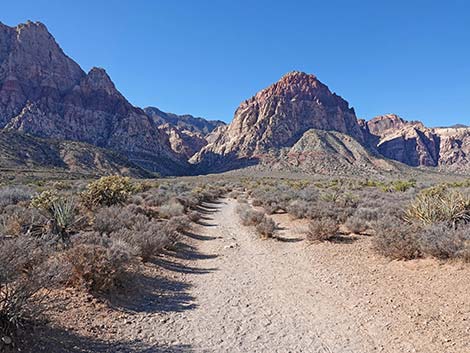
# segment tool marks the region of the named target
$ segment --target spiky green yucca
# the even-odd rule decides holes
[[[461,193],[455,190],[449,189],[445,187],[434,187],[422,191],[410,206],[405,212],[405,220],[412,222],[418,222],[424,225],[428,225],[436,223],[445,222],[454,225],[458,223],[466,223],[470,222],[470,199]]]

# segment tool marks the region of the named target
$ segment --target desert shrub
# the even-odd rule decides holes
[[[0,336],[5,337],[10,337],[14,336],[16,329],[27,321],[34,320],[38,318],[45,308],[42,304],[47,298],[39,290],[52,284],[54,280],[54,274],[45,264],[47,253],[46,249],[42,247],[39,241],[33,238],[25,236],[11,238],[0,238]]]
[[[417,236],[419,229],[415,226],[402,221],[401,219],[393,217],[385,217],[375,224],[375,235],[373,239],[373,249],[380,254],[395,259],[413,259],[421,256],[421,250],[419,245]]]
[[[128,177],[114,176],[106,176],[99,179],[88,184],[86,190],[81,195],[84,204],[91,208],[99,205],[109,206],[124,203],[135,190],[133,185]]]
[[[308,186],[298,191],[297,196],[298,199],[308,202],[314,202],[318,200],[319,198],[319,193],[317,189],[311,186]]]
[[[31,206],[39,210],[41,210],[49,214],[53,214],[53,204],[59,200],[61,198],[57,191],[53,190],[46,190],[34,196],[31,201]]]
[[[170,218],[167,222],[163,222],[163,225],[164,224],[162,228],[167,231],[171,232],[175,231],[179,233],[182,233],[190,228],[190,220],[188,216],[184,215],[180,216],[178,216]]]
[[[263,213],[255,210],[248,205],[246,204],[239,204],[236,209],[236,211],[239,215],[242,224],[246,226],[254,226],[258,224],[263,221],[264,216],[265,217]]]
[[[301,200],[295,200],[290,202],[286,209],[287,212],[291,215],[296,218],[302,219],[303,218],[307,218],[310,213],[310,205],[307,201]]]
[[[161,206],[158,211],[161,217],[166,218],[170,218],[179,216],[184,215],[185,211],[184,207],[181,203],[176,200],[173,200],[168,203]]]
[[[37,210],[33,208],[26,208],[19,205],[9,205],[4,208],[3,213],[0,214],[0,234],[15,236],[23,234],[28,234],[36,236],[41,236],[46,228],[46,223],[48,219]]]
[[[405,219],[410,222],[416,222],[427,225],[444,222],[450,223],[454,225],[458,223],[466,223],[470,222],[470,198],[455,190],[439,186],[423,190],[415,199],[405,212]]]
[[[405,192],[412,188],[416,187],[416,181],[414,180],[402,181],[404,180],[396,180],[389,183],[390,184],[385,184],[381,185],[382,190],[386,192],[394,192],[392,191],[399,192]]]
[[[365,232],[368,228],[368,226],[366,222],[361,218],[355,215],[349,217],[344,224],[345,226],[350,232],[358,234]]]
[[[104,207],[100,208],[96,213],[93,220],[92,229],[102,234],[110,234],[121,229],[131,229],[139,222],[144,224],[149,221],[148,216],[137,211],[141,209],[136,209],[132,204],[125,207],[114,205],[116,206]]]
[[[325,241],[329,240],[335,236],[336,236],[339,228],[339,224],[337,220],[333,218],[327,217],[321,217],[323,218],[314,219],[309,222],[308,229],[306,235],[307,240],[312,241]]]
[[[202,217],[200,213],[196,211],[189,211],[187,215],[189,219],[193,222],[198,222]]]
[[[123,279],[132,262],[132,255],[128,244],[118,239],[99,238],[84,234],[74,246],[67,250],[64,256],[71,268],[70,283],[71,284],[83,287],[91,292],[100,292],[107,291],[119,285]]]
[[[268,238],[273,237],[274,234],[276,229],[276,224],[272,218],[267,217],[263,217],[262,221],[256,225],[256,231],[264,238]]]
[[[162,250],[170,246],[176,242],[179,236],[179,232],[184,225],[182,225],[182,220],[173,220],[158,222],[155,220],[145,222],[139,222],[131,229],[122,229],[112,234],[112,237],[123,241],[131,246],[134,254],[141,257],[144,262],[147,262],[155,256],[162,252]]]
[[[7,186],[0,189],[0,210],[9,205],[15,205],[21,202],[30,200],[32,196],[32,192],[29,188],[21,186]]]
[[[441,259],[448,259],[461,257],[465,259],[467,258],[470,250],[470,228],[462,226],[455,228],[446,223],[441,223],[437,224],[434,224],[427,227],[418,233],[417,240],[421,253],[425,256],[429,256]]]

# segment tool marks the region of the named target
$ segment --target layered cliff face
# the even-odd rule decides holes
[[[365,138],[371,146],[375,147],[379,153],[388,158],[396,160],[411,166],[425,166],[440,167],[454,171],[467,170],[470,166],[469,159],[470,149],[470,128],[466,127],[434,128],[428,128],[418,121],[407,121],[393,114],[378,116],[367,122],[361,121]]]
[[[80,141],[117,151],[142,167],[165,174],[182,174],[186,172],[187,164],[184,156],[177,155],[170,147],[167,135],[158,129],[157,124],[140,109],[132,106],[118,91],[104,70],[95,68],[86,75],[75,62],[66,56],[49,33],[43,24],[29,22],[13,28],[0,24],[0,128],[27,133],[38,137]]]
[[[297,142],[307,130],[313,129],[337,131],[349,135],[362,144],[363,134],[356,118],[354,111],[345,100],[333,93],[313,75],[309,75],[301,72],[291,72],[284,76],[276,83],[258,93],[253,97],[242,103],[236,111],[232,122],[226,129],[221,129],[210,137],[212,142],[192,158],[192,163],[199,163],[200,168],[209,168],[224,169],[224,165],[228,168],[245,164],[260,158],[271,149],[277,149],[291,146]]]
[[[432,130],[425,127],[421,122],[413,121],[409,122],[404,120],[398,116],[393,114],[390,114],[382,116],[378,116],[363,124],[365,138],[369,143],[377,149],[379,153],[388,158],[399,161],[411,166],[437,166],[439,158],[439,137],[434,134]]]

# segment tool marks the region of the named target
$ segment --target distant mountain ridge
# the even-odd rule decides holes
[[[42,23],[29,21],[14,27],[0,25],[0,167],[16,167],[41,166],[81,172],[105,174],[109,172],[141,176],[156,173],[163,175],[188,175],[218,172],[258,165],[266,170],[279,168],[306,173],[323,173],[359,175],[389,172],[402,169],[394,160],[411,167],[433,167],[437,169],[465,174],[470,171],[470,127],[462,125],[440,128],[429,128],[419,121],[407,121],[394,114],[378,116],[368,121],[358,119],[354,110],[345,99],[334,93],[314,75],[296,71],[288,73],[279,80],[240,104],[231,123],[163,112],[155,107],[140,108],[132,106],[118,90],[104,69],[92,68],[87,74],[63,51]],[[27,153],[21,153],[22,145]]]

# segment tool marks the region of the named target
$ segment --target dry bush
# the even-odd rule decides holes
[[[117,239],[110,239],[102,237],[98,237],[93,234],[85,234],[72,248],[68,249],[64,256],[71,268],[70,284],[77,285],[83,287],[91,292],[100,292],[107,291],[119,285],[122,281],[127,271],[132,263],[132,256],[130,248],[128,244]]]
[[[337,220],[333,218],[327,217],[321,217],[323,218],[314,219],[309,222],[308,229],[306,236],[307,240],[312,241],[325,241],[329,240],[335,236],[336,236],[339,228],[339,224]]]
[[[96,231],[102,234],[110,234],[122,229],[131,229],[135,224],[140,222],[145,223],[149,221],[148,216],[139,212],[140,210],[131,205],[124,207],[118,206],[104,207],[99,209],[95,215],[92,227]]]
[[[169,219],[170,218],[184,215],[185,213],[185,208],[181,203],[176,200],[171,200],[170,202],[161,206],[158,211],[161,217]]]
[[[200,213],[196,211],[189,211],[187,214],[188,217],[192,222],[196,222],[200,221],[202,217]]]
[[[468,256],[470,253],[470,227],[462,226],[455,228],[446,223],[439,223],[427,227],[418,233],[417,240],[420,250],[423,256],[428,256],[443,259],[462,258],[467,261],[470,260]]]
[[[351,232],[354,233],[359,234],[364,232],[369,228],[367,223],[361,218],[356,215],[352,215],[354,216],[349,217],[344,224],[347,229]]]
[[[19,205],[9,205],[4,208],[3,213],[0,214],[0,234],[15,236],[23,234],[28,234],[37,236],[41,236],[44,232],[45,226],[48,219],[37,210],[33,208],[26,208]]]
[[[25,202],[30,200],[32,196],[32,189],[22,186],[7,186],[0,189],[0,210],[9,205],[15,205],[21,202]]]
[[[308,218],[311,213],[310,206],[311,205],[309,202],[302,200],[295,200],[290,202],[286,209],[287,213],[288,213],[294,217],[300,219],[304,218]]]
[[[373,248],[380,254],[395,259],[413,259],[421,256],[421,250],[419,245],[417,235],[420,229],[415,226],[402,221],[401,219],[393,217],[385,217],[375,224],[375,235],[373,239]]]
[[[241,204],[237,206],[236,211],[239,215],[242,224],[246,226],[255,226],[263,221],[265,215],[261,212],[255,210],[248,205],[246,204]]]
[[[14,335],[17,328],[27,321],[35,320],[39,318],[45,307],[43,306],[44,302],[47,298],[41,291],[44,287],[52,286],[56,279],[56,275],[46,263],[47,257],[47,251],[38,240],[25,236],[11,238],[0,238],[0,336],[7,336],[11,338]]]
[[[269,238],[273,237],[274,234],[277,227],[276,224],[272,218],[267,217],[263,217],[262,221],[256,225],[256,230],[262,237],[263,238]]]
[[[99,179],[88,184],[86,190],[81,195],[83,203],[90,208],[100,205],[109,206],[117,204],[121,204],[125,202],[135,190],[134,186],[128,177],[114,176],[106,176]]]

